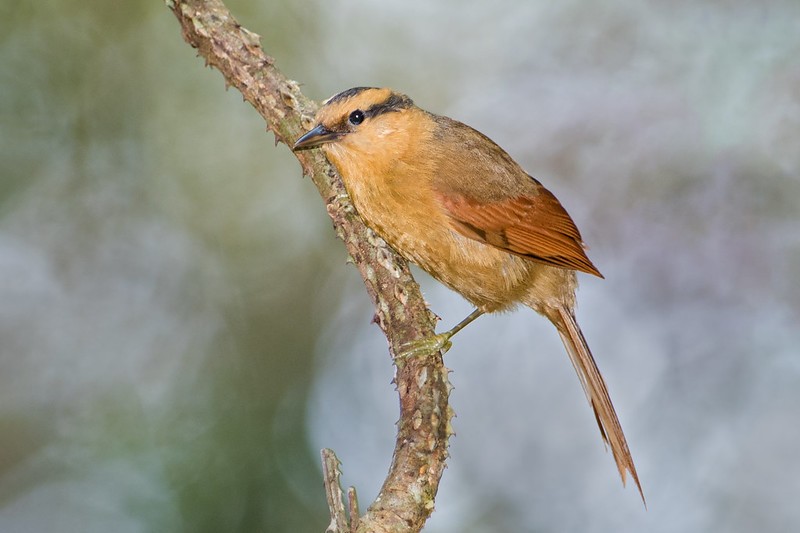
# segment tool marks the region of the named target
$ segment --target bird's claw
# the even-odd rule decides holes
[[[405,343],[401,347],[401,352],[395,356],[395,360],[404,360],[411,358],[429,355],[439,351],[443,354],[451,348],[452,344],[450,339],[453,335],[447,332]]]

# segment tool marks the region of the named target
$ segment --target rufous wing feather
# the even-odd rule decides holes
[[[586,255],[580,234],[569,215],[552,193],[540,186],[536,193],[495,201],[484,202],[455,193],[438,193],[439,203],[448,215],[455,230],[465,236],[541,263],[576,270],[603,277]]]

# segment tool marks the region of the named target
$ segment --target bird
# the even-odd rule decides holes
[[[452,336],[484,313],[507,311],[523,304],[550,320],[560,336],[593,411],[604,442],[610,447],[624,486],[628,473],[635,482],[644,503],[644,496],[630,450],[604,380],[574,315],[578,271],[604,278],[588,257],[579,229],[557,198],[490,138],[457,120],[420,109],[408,96],[388,88],[354,87],[326,99],[317,111],[312,128],[297,139],[293,151],[320,148],[339,173],[354,207],[365,222],[399,254],[472,303],[476,310],[449,331],[421,341],[407,351],[410,355],[419,351],[448,350]]]

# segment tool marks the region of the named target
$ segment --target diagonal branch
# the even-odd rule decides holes
[[[432,511],[434,500],[445,464],[452,412],[448,403],[450,387],[440,353],[417,357],[397,366],[395,380],[400,401],[400,419],[392,464],[379,496],[357,523],[359,532],[411,532],[420,530]],[[309,127],[317,105],[301,93],[297,83],[286,78],[274,65],[274,60],[261,49],[259,36],[240,26],[220,0],[167,0],[167,4],[179,21],[184,39],[200,53],[207,63],[221,72],[227,85],[234,86],[262,116],[278,142],[290,144]],[[435,318],[427,309],[418,287],[403,260],[369,229],[365,227],[353,208],[337,173],[318,150],[296,153],[304,174],[309,175],[319,190],[337,234],[341,238],[360,273],[376,310],[376,321],[386,335],[391,355],[397,354],[404,343],[434,334]]]

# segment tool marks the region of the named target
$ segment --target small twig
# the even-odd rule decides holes
[[[330,523],[326,530],[326,533],[346,533],[352,529],[348,527],[343,498],[343,494],[340,482],[341,471],[340,466],[341,464],[334,452],[330,449],[324,448],[321,452],[323,471],[324,483],[331,519]]]
[[[360,524],[360,515],[356,489],[352,486],[348,488],[349,513],[350,519],[350,529],[351,533],[356,533]]]

